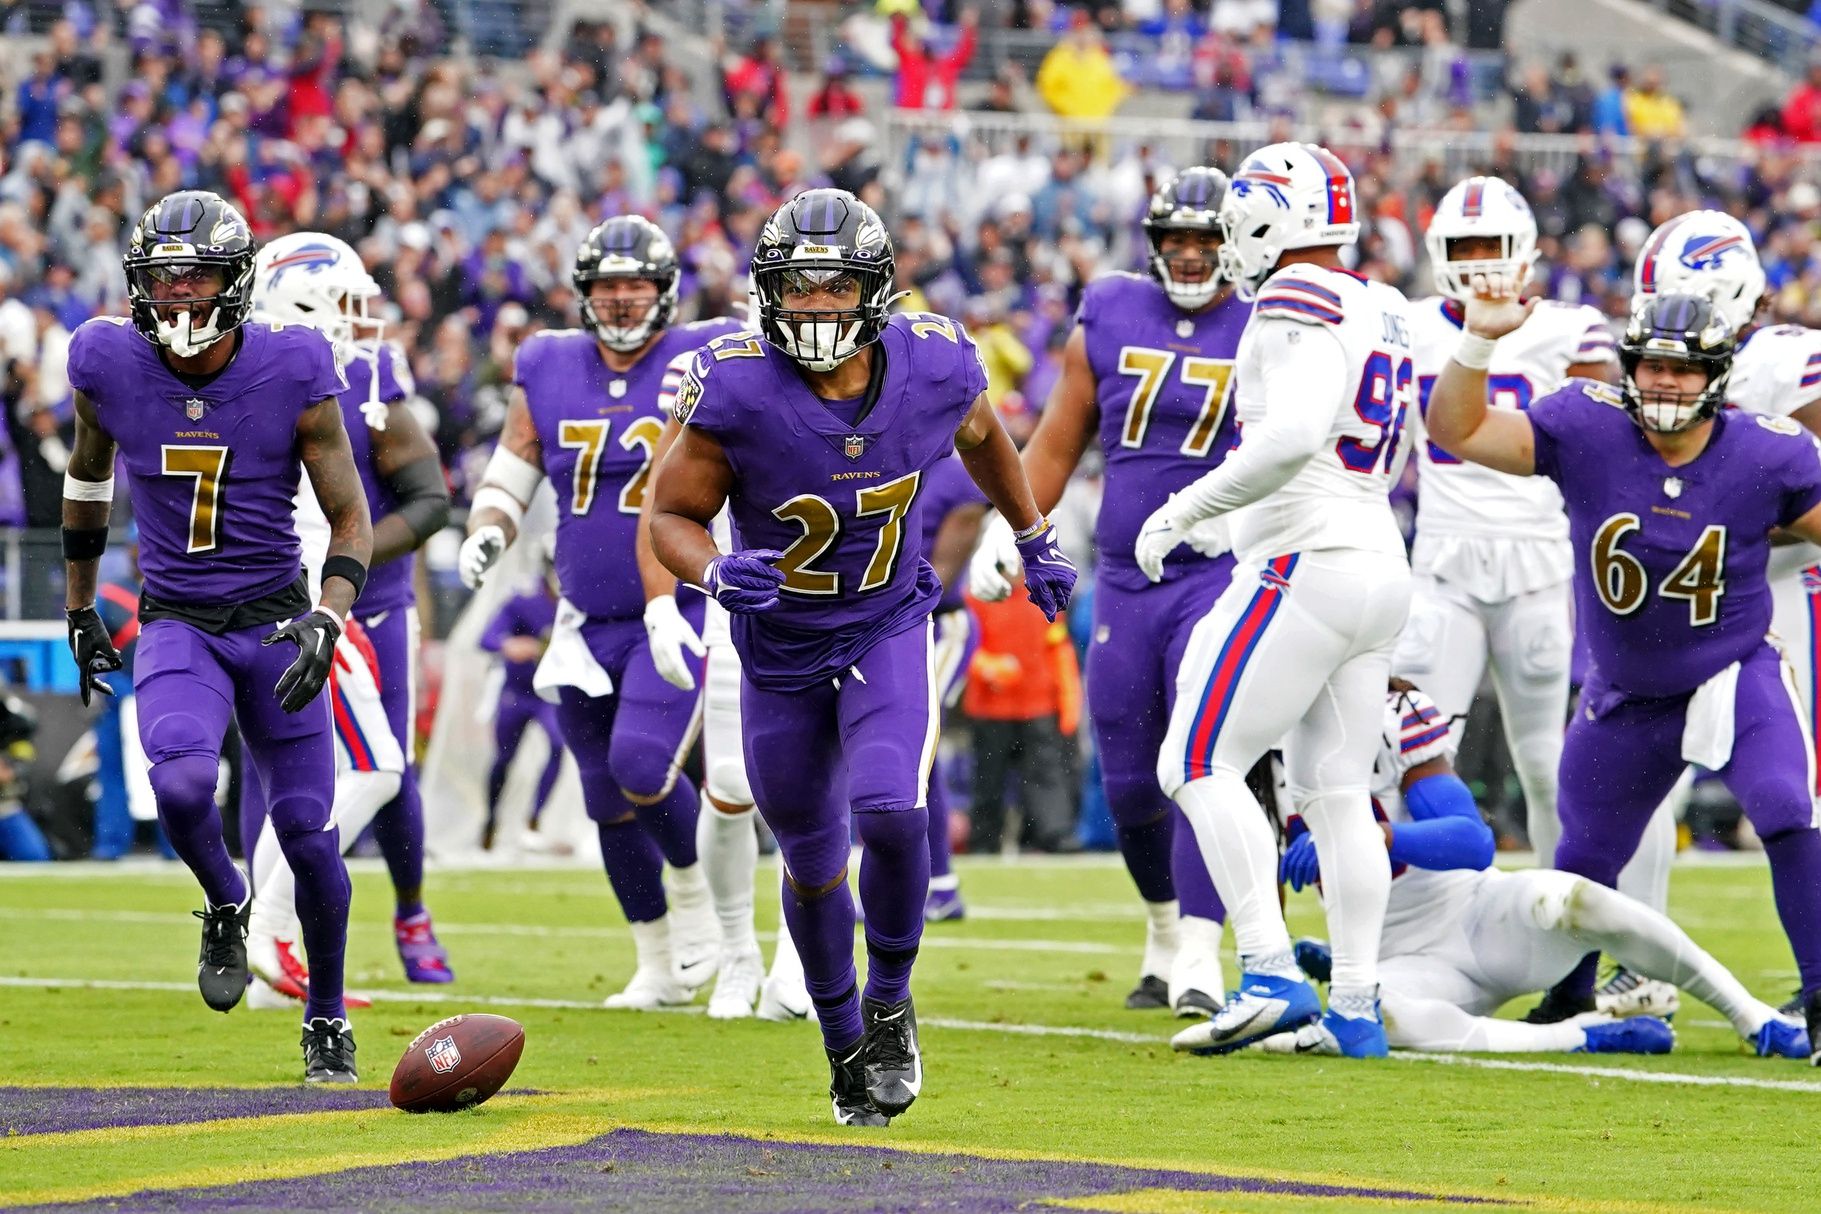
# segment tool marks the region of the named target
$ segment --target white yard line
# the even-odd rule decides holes
[[[1703,1075],[1611,1067],[1603,1067],[1448,1054],[1436,1054],[1399,1051],[1391,1056],[1401,1061],[1445,1064],[1495,1070],[1539,1072],[1644,1083],[1680,1085],[1731,1087],[1821,1093],[1821,1082],[1796,1080],[1778,1080],[1741,1076]]]

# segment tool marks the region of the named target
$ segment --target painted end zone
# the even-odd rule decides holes
[[[317,1089],[303,1093],[299,1087],[254,1088],[82,1087],[0,1087],[0,1137],[46,1134],[137,1126],[168,1125],[302,1113],[354,1111],[388,1107],[389,1101],[385,1091]]]
[[[1351,1199],[1379,1203],[1483,1205],[1487,1199],[1381,1188],[1329,1185],[1069,1161],[989,1159],[968,1155],[901,1151],[866,1145],[812,1145],[729,1136],[657,1133],[622,1128],[575,1146],[377,1167],[293,1179],[142,1193],[54,1207],[65,1210],[149,1211],[436,1210],[522,1209],[651,1212],[710,1210],[734,1214],[842,1214],[925,1209],[990,1214],[1065,1204],[1070,1210],[1130,1210],[1133,1196],[1242,1194],[1293,1199]]]

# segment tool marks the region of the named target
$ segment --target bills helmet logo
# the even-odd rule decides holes
[[[435,1039],[425,1052],[427,1060],[434,1071],[440,1074],[449,1072],[461,1063],[461,1056],[452,1036],[443,1036]]]
[[[1684,245],[1678,259],[1682,265],[1693,271],[1700,271],[1718,269],[1724,264],[1729,253],[1743,246],[1743,238],[1735,234],[1729,235],[1712,234],[1692,236]]]
[[[1283,188],[1294,183],[1289,176],[1272,172],[1267,166],[1255,163],[1243,165],[1229,187],[1240,197],[1249,197],[1256,191],[1265,192],[1280,208],[1289,209],[1289,202]]]
[[[326,244],[314,243],[300,246],[294,251],[272,261],[268,267],[269,275],[268,285],[275,288],[288,271],[295,270],[304,273],[317,273],[336,264],[339,259],[338,251]]]

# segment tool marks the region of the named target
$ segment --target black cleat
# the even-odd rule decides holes
[[[1596,1011],[1595,997],[1590,993],[1583,995],[1565,995],[1557,988],[1550,988],[1538,1005],[1532,1008],[1523,1018],[1524,1023],[1537,1024],[1554,1024],[1569,1020],[1575,1016]]]
[[[1780,1015],[1791,1017],[1799,1017],[1805,1014],[1805,1006],[1802,992],[1799,989],[1792,994],[1791,998],[1777,1009]]]
[[[1806,1021],[1810,1046],[1810,1062],[1812,1066],[1821,1066],[1821,989],[1806,995],[1803,1001],[1803,1011]]]
[[[250,983],[246,942],[249,925],[251,898],[250,891],[246,901],[237,906],[208,907],[192,914],[203,921],[198,970],[198,985],[206,1004],[214,1010],[226,1013],[239,1003]]]
[[[1175,1000],[1173,1011],[1176,1018],[1210,1018],[1219,1013],[1223,1005],[1220,999],[1209,993],[1191,988],[1182,992]]]
[[[1124,1006],[1128,1010],[1168,1010],[1170,1006],[1167,981],[1157,975],[1147,974],[1142,977],[1138,985],[1127,995]]]
[[[846,1051],[826,1050],[831,1070],[829,1093],[837,1125],[850,1126],[883,1127],[889,1125],[891,1119],[876,1108],[868,1092],[863,1058],[866,1050],[866,1037]]]
[[[914,1008],[908,995],[904,1000],[889,1004],[873,999],[862,999],[862,1014],[866,1028],[863,1057],[866,1087],[876,1109],[888,1117],[902,1115],[916,1099],[920,1091],[923,1075]]]
[[[321,1083],[352,1084],[358,1081],[354,1055],[356,1047],[351,1028],[345,1019],[331,1019],[319,1017],[306,1022],[301,1040],[305,1063],[305,1082],[314,1084]]]

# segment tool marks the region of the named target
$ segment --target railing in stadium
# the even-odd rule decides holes
[[[1821,29],[1802,14],[1763,0],[1644,0],[1653,6],[1706,31],[1722,42],[1770,62],[1790,74],[1800,77],[1813,53],[1821,46]]]

